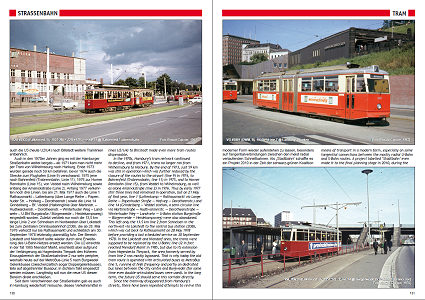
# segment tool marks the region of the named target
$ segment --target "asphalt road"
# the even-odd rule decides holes
[[[318,145],[374,145],[414,145],[414,110],[396,108],[392,110],[392,116],[388,119],[390,126],[366,126],[340,123],[332,121],[313,118],[258,108],[252,105],[252,96],[241,96],[235,103],[223,103],[223,145],[230,145]]]
[[[135,117],[91,124],[79,126],[71,129],[65,128],[43,132],[25,134],[11,138],[11,144],[54,145],[107,145],[111,144],[116,145],[126,144],[133,145],[147,144],[164,145],[201,144],[202,140],[202,104],[196,104],[179,109]]]
[[[375,255],[373,250],[369,250],[351,253],[330,258],[305,266],[293,269],[287,272],[253,281],[242,287],[247,288],[296,288],[301,289],[316,288],[339,289],[364,289],[387,288],[414,288],[409,282],[414,284],[414,258],[414,248],[413,251],[413,262],[411,259],[411,253],[403,247],[393,247],[391,252]],[[394,272],[392,271],[397,263],[400,267]],[[405,273],[405,270],[413,270],[413,272]]]
[[[395,265],[397,277],[401,279],[407,279],[399,281],[399,288],[415,288],[415,246],[413,245],[411,246],[401,246],[401,252],[397,261]]]

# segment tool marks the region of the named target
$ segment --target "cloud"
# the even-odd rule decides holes
[[[33,45],[37,45],[37,51],[45,51],[46,46],[56,54],[86,58],[86,77],[91,78],[109,78],[111,65],[121,70],[127,70],[127,74],[138,73],[142,67],[147,73],[149,81],[156,80],[151,77],[160,72],[158,76],[164,73],[173,73],[177,74],[172,79],[187,83],[202,83],[202,22],[198,20],[47,20],[13,20],[10,24],[10,33],[11,47],[32,50]],[[185,72],[181,70],[190,70],[190,72]],[[195,82],[186,82],[193,79]]]

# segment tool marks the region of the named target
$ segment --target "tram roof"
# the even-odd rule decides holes
[[[329,66],[307,69],[292,70],[283,72],[267,73],[263,74],[255,79],[256,80],[266,78],[277,78],[281,76],[285,77],[286,76],[291,77],[295,75],[310,76],[317,76],[332,75],[343,74],[366,73],[372,73],[384,75],[388,75],[387,72],[379,69],[379,66],[375,65],[359,68],[358,65],[350,64],[352,65],[343,65]]]
[[[316,224],[306,223],[304,224],[294,224],[288,227],[282,227],[283,231],[285,229],[283,228],[292,229],[306,229],[320,231],[335,232],[337,231],[336,228],[320,224]]]

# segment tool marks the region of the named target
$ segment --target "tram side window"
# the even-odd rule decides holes
[[[359,74],[361,75],[357,75],[356,92],[366,92],[366,88],[363,74]]]
[[[85,96],[85,99],[93,99],[93,93],[91,92],[87,92]]]
[[[304,91],[309,91],[310,93],[312,85],[311,84],[311,78],[302,78],[301,85],[301,90]]]
[[[367,80],[369,91],[369,92],[384,93],[389,93],[389,87],[388,80],[386,79],[376,79],[368,78]]]
[[[313,90],[317,92],[323,92],[324,90],[324,77],[313,77]]]
[[[308,239],[308,232],[304,230],[297,230],[297,241],[307,241]]]
[[[270,91],[270,81],[264,81],[263,83],[264,91]]]
[[[327,76],[325,82],[325,91],[330,92],[337,92],[338,90],[338,76]]]
[[[276,81],[270,81],[270,91],[276,91]]]
[[[262,81],[258,81],[258,91],[263,91],[263,82]]]

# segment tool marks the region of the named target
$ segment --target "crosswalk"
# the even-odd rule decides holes
[[[223,141],[223,145],[365,145],[366,143],[361,142],[328,135],[324,134],[308,134],[306,135],[300,135],[282,136],[268,137],[246,138],[225,138]]]

